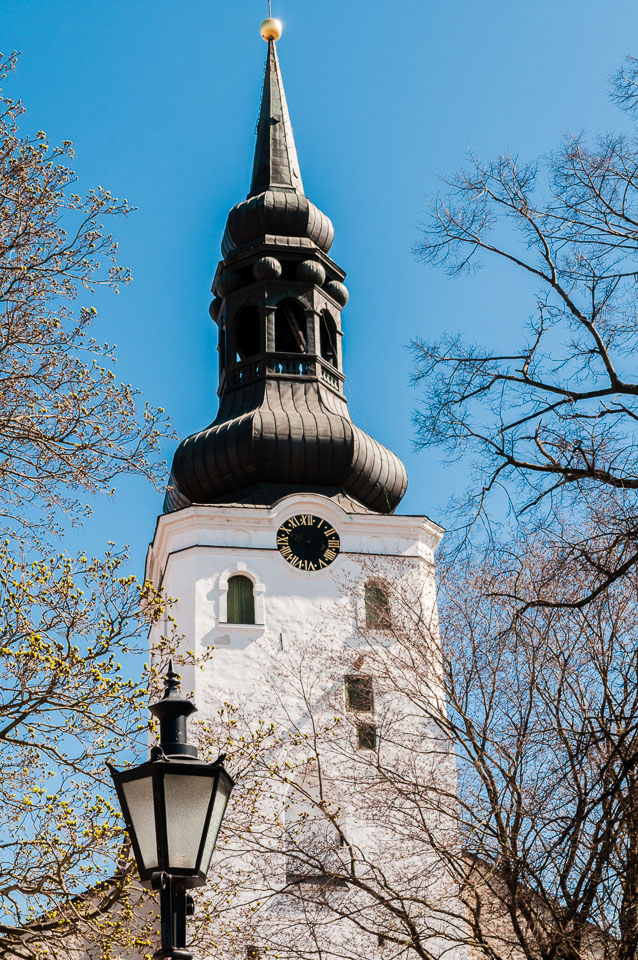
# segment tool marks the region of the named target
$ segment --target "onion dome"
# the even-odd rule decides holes
[[[182,441],[174,457],[172,483],[167,493],[166,508],[171,511],[190,502],[201,503],[237,502],[270,505],[287,493],[316,492],[335,498],[353,512],[392,512],[405,492],[407,481],[403,464],[395,455],[352,423],[345,400],[312,384],[286,378],[257,381],[247,388],[224,397],[217,417],[212,426]]]
[[[327,256],[334,236],[331,221],[306,198],[304,190],[275,46],[280,27],[261,31],[269,44],[250,194],[230,212],[222,246],[223,259],[215,275],[211,316],[219,328],[219,412],[211,425],[182,441],[176,452],[165,500],[165,512],[196,504],[271,505],[286,494],[315,492],[334,498],[351,512],[391,513],[398,505],[408,485],[404,466],[394,454],[353,424],[343,392],[342,312],[349,298],[343,270]]]

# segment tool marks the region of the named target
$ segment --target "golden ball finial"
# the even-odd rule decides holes
[[[268,17],[262,23],[260,27],[260,34],[265,41],[273,40],[278,41],[282,35],[283,27],[282,21],[276,18]]]

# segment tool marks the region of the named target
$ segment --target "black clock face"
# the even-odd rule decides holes
[[[312,515],[298,515],[290,518],[279,529],[277,535],[277,546],[285,560],[293,566],[304,571],[315,571],[325,568],[335,560],[340,550],[340,538],[336,531],[327,521]]]

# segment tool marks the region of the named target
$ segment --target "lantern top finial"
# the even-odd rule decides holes
[[[170,658],[165,681],[165,697],[170,696],[171,691],[179,689],[180,684],[180,676],[175,672],[172,658]]]
[[[149,710],[160,722],[160,746],[166,756],[183,755],[197,757],[197,748],[187,742],[187,731],[186,718],[198,710],[190,700],[182,697],[179,691],[180,681],[180,676],[174,669],[172,659],[170,659],[165,681],[165,689],[163,697],[155,703],[150,705]]]
[[[277,18],[268,17],[261,23],[260,30],[260,34],[265,41],[278,41],[282,35],[283,29],[282,21]]]

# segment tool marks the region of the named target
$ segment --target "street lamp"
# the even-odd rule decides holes
[[[119,772],[109,764],[142,884],[148,888],[160,890],[161,933],[162,948],[154,954],[154,960],[192,960],[192,954],[186,950],[186,916],[193,913],[193,901],[186,891],[205,883],[220,827],[234,782],[223,766],[223,755],[210,765],[197,758],[197,748],[187,742],[187,717],[197,710],[192,702],[181,697],[178,689],[180,680],[170,661],[164,697],[148,709],[160,722],[160,744],[151,748],[148,762]]]

